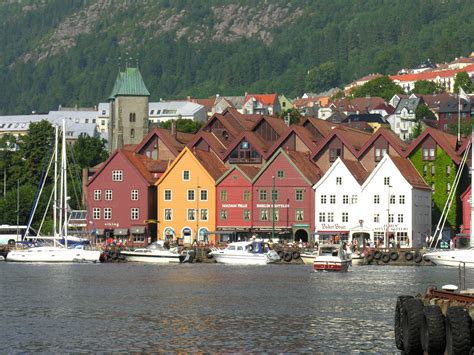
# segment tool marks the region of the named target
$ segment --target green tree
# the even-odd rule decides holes
[[[466,72],[460,72],[456,74],[455,78],[454,87],[454,91],[455,93],[459,93],[459,88],[461,87],[465,93],[472,93],[474,90],[474,85]]]
[[[423,130],[423,126],[421,122],[422,121],[416,121],[412,129],[411,136],[414,140],[415,139],[421,134]]]
[[[81,169],[84,168],[92,167],[106,160],[108,155],[106,145],[106,141],[98,137],[91,137],[82,133],[78,138],[77,142],[73,146],[73,152],[75,163],[78,164]]]
[[[178,118],[176,121],[176,127],[177,131],[183,132],[186,133],[195,133],[202,127],[203,123],[199,121],[195,121],[191,119],[186,119]],[[160,128],[171,129],[171,121],[173,120],[169,120],[160,123]]]
[[[290,108],[279,113],[278,117],[282,118],[280,119],[285,119],[289,114],[290,118],[290,125],[294,124],[298,124],[300,120],[301,116],[301,114],[298,110],[294,108]]]
[[[395,94],[404,94],[403,90],[400,86],[396,84],[387,76],[383,76],[378,78],[371,80],[359,87],[354,88],[351,92],[351,96],[356,97],[365,97],[369,96],[374,97],[381,97],[387,101],[391,99]]]
[[[318,67],[313,68],[307,73],[306,80],[306,90],[309,92],[320,92],[331,88],[337,86],[339,78],[339,75],[336,63],[332,61],[328,61],[319,65]]]
[[[415,82],[414,88],[411,93],[420,94],[437,94],[443,92],[443,88],[438,84],[430,81],[424,80],[420,80]]]
[[[415,111],[415,117],[417,121],[424,120],[422,119],[427,119],[436,120],[436,116],[434,114],[428,107],[425,103],[420,103],[417,107]]]

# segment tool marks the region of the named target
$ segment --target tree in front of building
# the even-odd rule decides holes
[[[403,94],[405,93],[401,87],[395,83],[387,76],[384,76],[371,80],[359,87],[355,87],[351,92],[351,96],[356,97],[382,97],[385,101],[389,101],[395,94]]]
[[[438,84],[437,83],[425,80],[419,80],[415,82],[415,84],[412,93],[419,94],[428,94],[426,95],[434,94],[438,94],[444,91],[442,87]]]
[[[73,146],[73,151],[75,163],[81,168],[87,168],[92,167],[106,160],[108,155],[106,144],[106,142],[104,139],[97,137],[92,137],[84,134],[80,134],[77,142]]]
[[[280,112],[278,116],[282,119],[285,120],[288,116],[289,115],[290,120],[289,124],[297,124],[299,121],[301,117],[301,113],[296,109],[295,108],[291,108],[284,111]]]
[[[203,123],[199,121],[195,121],[191,119],[186,119],[178,118],[176,121],[176,130],[180,132],[189,133],[195,133],[202,127]],[[160,123],[160,128],[171,129],[171,124],[172,120],[168,120]]]
[[[425,103],[420,103],[417,107],[415,111],[415,117],[417,121],[419,121],[424,119],[428,119],[435,120],[436,118],[436,116],[434,114],[428,107]]]
[[[423,126],[420,120],[417,120],[414,125],[413,125],[411,134],[411,138],[416,139],[423,131]]]
[[[459,93],[459,89],[462,88],[465,93],[472,93],[474,90],[474,85],[471,81],[470,77],[469,76],[466,72],[460,72],[456,74],[454,83],[454,87],[453,89],[455,93]]]

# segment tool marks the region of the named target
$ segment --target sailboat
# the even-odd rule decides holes
[[[467,268],[474,268],[474,229],[472,224],[474,220],[474,197],[471,192],[470,208],[471,212],[470,245],[469,249],[460,249],[448,250],[434,251],[424,254],[423,258],[431,262],[432,264],[440,266],[450,266],[455,267],[464,266]],[[470,146],[471,150],[471,187],[474,180],[474,171],[473,167],[474,163],[474,149],[472,148],[472,144],[474,136],[474,129],[471,136],[471,140],[466,149],[466,157],[463,157],[462,164],[465,163],[467,157],[467,153]],[[455,187],[452,191],[454,196],[454,191],[456,190],[459,179],[455,180]],[[462,169],[462,165],[458,172],[460,176]],[[449,205],[446,214],[446,216],[449,210]],[[436,239],[434,241],[436,244]]]
[[[83,244],[73,248],[68,247],[68,220],[67,216],[68,212],[67,197],[67,169],[66,146],[66,124],[63,118],[62,127],[62,138],[61,161],[58,165],[59,137],[59,127],[56,125],[55,136],[54,167],[54,181],[53,224],[53,239],[54,245],[50,246],[44,246],[32,247],[25,249],[12,250],[7,254],[6,261],[15,262],[99,262],[101,254],[101,250],[88,250]],[[58,243],[59,239],[64,239],[64,246]],[[33,215],[36,209],[37,202],[33,209]],[[40,193],[40,195],[44,186],[43,181]],[[31,223],[32,217],[30,217],[29,227]],[[59,189],[59,201],[57,200],[58,194]],[[59,178],[59,187],[58,184],[58,176]]]

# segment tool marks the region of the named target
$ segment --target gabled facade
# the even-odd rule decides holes
[[[215,186],[217,179],[225,173],[226,168],[217,156],[212,152],[207,152],[196,149],[192,151],[185,148],[156,183],[157,189],[158,213],[156,218],[159,222],[158,231],[158,239],[179,239],[186,244],[191,244],[194,240],[215,242],[215,236],[211,233],[216,231],[216,220],[215,205],[216,201]]]
[[[154,184],[166,167],[154,161],[130,151],[122,150],[116,150],[93,176],[87,185],[88,225],[92,225],[98,238],[107,238],[112,237],[118,240],[126,241],[130,244],[136,245],[146,244],[151,239],[156,239],[156,232],[153,225],[148,225],[145,220],[156,218],[156,189]]]
[[[416,121],[415,119],[416,117],[415,113],[418,106],[422,101],[422,99],[415,97],[411,97],[407,99],[403,99],[399,100],[398,104],[395,110],[395,113],[389,116],[387,120],[390,124],[391,130],[398,134],[403,141],[410,140],[412,136],[412,132]]]
[[[282,111],[279,99],[278,98],[278,94],[247,94],[244,100],[243,109],[243,113],[246,114],[274,115]]]
[[[462,204],[462,223],[460,231],[461,234],[465,236],[470,236],[471,234],[471,198],[472,194],[471,187],[473,185],[469,185],[469,186],[462,194],[460,198],[461,198]]]
[[[311,239],[311,232],[314,227],[314,220],[312,211],[314,204],[314,195],[311,188],[321,175],[319,168],[312,162],[308,154],[297,152],[286,151],[279,149],[260,170],[253,180],[253,207],[252,219],[254,233],[263,237],[272,237],[274,225],[275,237],[307,242]]]

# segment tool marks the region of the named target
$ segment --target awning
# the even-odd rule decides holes
[[[324,230],[322,231],[316,231],[315,235],[316,234],[349,234],[349,231],[347,230]]]
[[[114,234],[115,236],[120,235],[128,235],[128,229],[126,228],[117,228],[119,229],[114,229]]]
[[[209,231],[208,234],[209,236],[209,234],[218,235],[229,235],[234,233],[236,231]]]
[[[132,227],[131,229],[131,233],[134,234],[145,234],[145,227],[143,226],[139,226],[135,227]]]
[[[95,233],[92,234],[99,235],[104,235],[104,229],[100,228],[100,230],[98,227],[96,230],[95,228]]]

